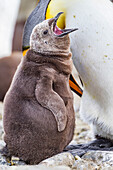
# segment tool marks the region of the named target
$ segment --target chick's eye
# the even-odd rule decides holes
[[[45,35],[47,35],[48,31],[49,30],[46,30],[42,33]]]

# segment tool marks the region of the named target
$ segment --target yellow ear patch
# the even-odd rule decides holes
[[[60,0],[51,0],[49,4],[48,5],[46,12],[46,19],[49,19],[54,17],[60,12],[64,12],[64,14],[62,14],[59,18],[57,22],[58,27],[62,29],[66,28],[65,27],[65,17],[66,11],[64,6],[62,5],[64,5],[64,1]]]

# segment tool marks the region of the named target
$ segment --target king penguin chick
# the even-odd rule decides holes
[[[23,58],[17,70],[9,90],[5,97],[4,106],[4,114],[3,118],[4,130],[4,141],[6,142],[6,146],[7,152],[9,157],[16,156],[25,161],[29,164],[37,164],[41,161],[58,153],[63,151],[64,147],[66,147],[72,139],[74,131],[75,123],[75,118],[73,106],[73,98],[72,93],[69,86],[69,77],[71,73],[72,69],[72,62],[70,50],[70,43],[68,34],[76,30],[77,29],[66,29],[62,30],[57,27],[56,23],[59,17],[63,13],[59,13],[56,17],[45,21],[35,26],[32,32],[30,39],[30,48],[27,53]]]

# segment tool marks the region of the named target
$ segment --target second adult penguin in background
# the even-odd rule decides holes
[[[3,101],[6,93],[7,92],[9,88],[13,77],[18,65],[19,65],[19,64],[21,60],[22,54],[23,53],[19,52],[16,51],[12,53],[11,56],[7,56],[7,57],[0,58],[0,101]]]
[[[62,30],[57,27],[56,23],[59,17],[63,13],[59,13],[56,17],[45,21],[35,27],[32,32],[30,40],[30,49],[27,53],[23,58],[17,70],[13,80],[10,88],[5,98],[4,105],[4,115],[3,120],[5,133],[4,138],[6,145],[5,149],[9,157],[16,156],[30,164],[36,164],[43,160],[56,154],[63,151],[63,150],[69,143],[72,139],[74,133],[75,121],[75,116],[73,106],[73,97],[69,85],[69,77],[71,73],[72,69],[72,60],[70,50],[70,43],[68,34],[76,30],[77,29],[66,29]]]

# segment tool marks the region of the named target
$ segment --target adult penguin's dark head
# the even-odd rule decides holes
[[[34,27],[41,22],[45,20],[46,16],[46,10],[48,5],[50,1],[51,0],[40,0],[38,4],[34,10],[32,12],[28,18],[25,24],[23,34],[23,39],[22,46],[23,56],[25,55],[27,51],[30,47],[30,36]]]

